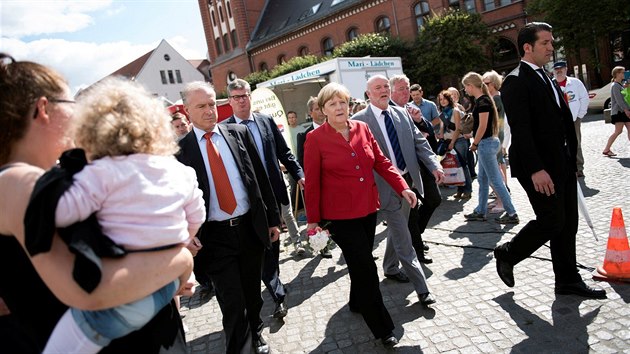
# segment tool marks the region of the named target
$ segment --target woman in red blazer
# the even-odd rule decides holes
[[[348,121],[350,94],[344,86],[336,83],[330,83],[321,90],[318,96],[318,104],[328,120],[322,126],[308,133],[304,147],[305,193],[306,208],[308,223],[307,230],[320,230],[319,223],[327,223],[333,239],[340,247],[347,263],[351,281],[350,299],[349,306],[351,311],[360,312],[375,337],[381,339],[384,345],[390,347],[395,345],[399,342],[393,333],[394,326],[391,318],[383,303],[376,266],[372,256],[372,251],[376,225],[376,212],[379,205],[378,193],[373,171],[381,176],[403,197],[413,206],[417,203],[416,196],[388,159],[384,156],[366,124],[358,121]]]

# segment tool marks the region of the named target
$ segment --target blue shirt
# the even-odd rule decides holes
[[[217,197],[215,185],[209,165],[207,150],[207,142],[204,136],[206,132],[193,126],[193,130],[197,139],[208,177],[209,187],[209,212],[207,218],[210,221],[222,221],[243,215],[249,211],[250,205],[248,195],[239,170],[227,142],[215,125],[213,130],[213,134],[211,138],[218,150],[228,175],[237,204],[236,208],[232,214],[228,214],[220,209]]]

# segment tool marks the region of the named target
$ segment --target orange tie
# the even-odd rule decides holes
[[[232,214],[236,208],[237,204],[224,164],[216,146],[211,139],[213,132],[210,132],[205,134],[208,159],[215,187],[215,190],[220,208],[220,209],[229,214]]]

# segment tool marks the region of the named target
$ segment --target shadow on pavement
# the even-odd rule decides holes
[[[499,296],[494,299],[509,315],[516,324],[525,334],[527,338],[512,347],[511,352],[522,353],[547,352],[588,353],[589,349],[587,326],[593,322],[600,311],[601,306],[581,316],[579,308],[583,299],[571,296],[557,296],[551,307],[551,323],[514,302],[514,291]]]
[[[578,183],[579,183],[583,193],[585,197],[591,197],[599,193],[600,191],[599,189],[595,189],[591,188],[586,185],[585,179],[581,178],[582,179],[578,179]]]

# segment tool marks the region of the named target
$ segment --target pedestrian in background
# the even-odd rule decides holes
[[[622,132],[625,125],[628,136],[628,140],[630,141],[630,105],[626,102],[622,93],[623,85],[621,84],[624,79],[625,68],[621,66],[616,66],[611,73],[612,78],[611,93],[611,122],[615,125],[615,130],[609,138],[605,148],[603,154],[609,157],[617,156],[611,150],[611,148],[616,139]]]

